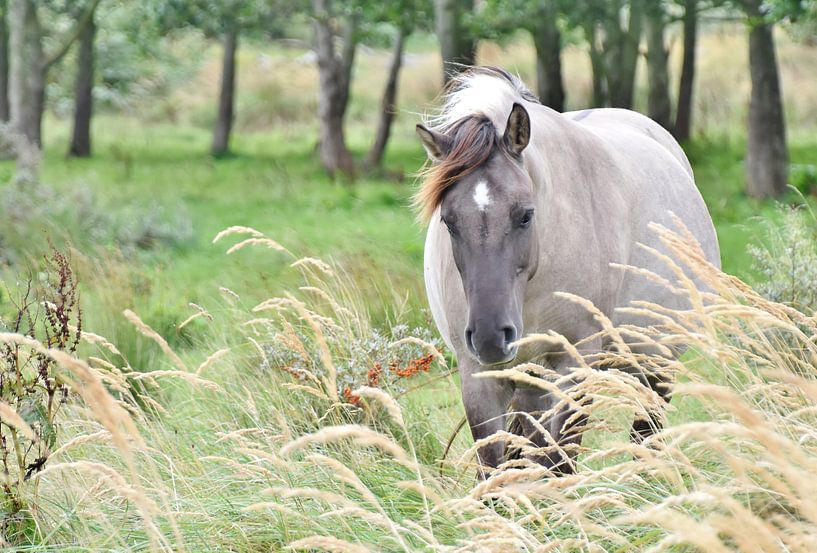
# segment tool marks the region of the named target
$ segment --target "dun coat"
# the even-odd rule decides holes
[[[666,252],[649,226],[653,222],[672,228],[674,213],[698,241],[708,260],[719,266],[719,250],[712,221],[694,181],[691,166],[679,145],[664,128],[643,115],[623,109],[595,109],[561,114],[539,103],[521,82],[501,69],[475,68],[457,77],[438,116],[416,129],[433,163],[415,200],[429,222],[425,250],[425,280],[430,307],[441,335],[457,357],[467,418],[475,440],[508,428],[508,411],[544,414],[555,402],[540,389],[517,386],[503,380],[476,377],[485,368],[534,361],[565,375],[572,361],[564,352],[541,345],[514,346],[513,342],[526,334],[555,331],[590,354],[611,346],[600,338],[585,340],[600,331],[589,311],[557,295],[567,292],[590,300],[617,325],[648,323],[618,308],[641,299],[671,308],[686,307],[667,287],[621,268],[623,264],[647,269],[673,283],[677,280],[670,269],[640,244]],[[561,447],[579,442],[582,419],[564,408],[542,424]],[[559,472],[571,471],[572,461],[562,449],[553,447],[533,459]],[[551,442],[529,418],[519,417],[513,430],[543,448]],[[494,468],[505,460],[505,444],[496,441],[479,449],[480,464]],[[638,441],[653,432],[660,416],[651,421],[635,421],[631,435]],[[670,388],[653,375],[639,375],[667,400]]]

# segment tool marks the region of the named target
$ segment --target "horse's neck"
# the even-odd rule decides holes
[[[559,225],[572,218],[591,219],[589,211],[593,203],[589,197],[590,187],[586,177],[586,164],[594,162],[582,146],[588,138],[583,130],[556,111],[542,106],[532,109],[531,140],[523,155],[524,165],[533,183],[537,203],[542,209],[542,219],[553,225]]]
[[[542,106],[536,106],[530,110],[532,116],[531,127],[531,140],[523,155],[523,162],[532,180],[537,193],[542,194],[546,192],[547,183],[552,182],[557,163],[563,163],[567,160],[554,158],[564,149],[565,141],[573,130],[566,123],[561,114],[549,108]]]

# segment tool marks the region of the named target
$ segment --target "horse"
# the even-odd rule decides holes
[[[476,377],[483,371],[539,360],[558,374],[567,374],[572,360],[564,350],[514,343],[526,333],[558,332],[573,344],[582,343],[582,353],[604,352],[609,347],[588,310],[557,293],[566,292],[589,300],[616,325],[646,324],[630,311],[617,309],[640,299],[671,308],[684,309],[684,302],[664,286],[622,269],[622,265],[644,268],[674,283],[676,279],[669,268],[639,244],[665,252],[650,223],[669,226],[676,215],[698,242],[708,261],[720,268],[719,246],[711,218],[695,183],[692,168],[681,147],[665,129],[647,117],[629,110],[606,108],[560,113],[541,104],[517,77],[498,67],[471,67],[452,80],[438,113],[415,127],[430,163],[413,201],[428,225],[424,253],[424,276],[430,311],[443,340],[456,357],[466,418],[475,442],[505,429],[525,437],[548,453],[534,455],[532,460],[560,475],[574,471],[575,449],[580,445],[584,418],[538,387],[516,385],[506,379]],[[483,478],[505,461],[507,449],[503,440],[485,440],[477,452]],[[642,441],[660,428],[660,413],[651,413],[648,420],[636,419],[631,429],[632,440]],[[642,374],[638,377],[669,402],[672,384],[664,378]],[[520,416],[515,428],[508,428],[509,412],[541,414],[552,410],[548,419],[536,422]],[[633,343],[633,351],[648,347]]]

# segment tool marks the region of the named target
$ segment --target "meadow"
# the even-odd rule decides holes
[[[681,339],[695,348],[672,368],[619,351],[617,362],[640,362],[678,373],[684,383],[672,404],[667,431],[646,447],[626,444],[627,423],[656,400],[630,378],[610,372],[593,376],[590,368],[601,359],[575,359],[586,388],[563,400],[581,402],[581,392],[593,393],[592,424],[576,477],[547,480],[536,467],[518,466],[482,484],[474,481],[471,437],[455,432],[462,415],[455,372],[425,309],[422,270],[423,229],[408,205],[424,155],[413,134],[417,115],[433,103],[437,84],[422,76],[440,70],[430,37],[418,36],[413,39],[401,85],[401,111],[382,173],[334,183],[321,172],[315,156],[314,93],[316,74],[301,48],[250,46],[239,60],[238,132],[229,158],[208,156],[210,112],[217,75],[217,51],[205,48],[198,74],[166,96],[142,99],[129,110],[98,115],[93,122],[95,157],[85,160],[64,158],[68,125],[56,115],[48,118],[40,186],[23,194],[4,184],[1,252],[4,300],[14,299],[27,279],[48,280],[39,262],[52,245],[67,252],[79,289],[84,341],[75,355],[57,354],[5,334],[27,357],[54,356],[56,381],[74,383],[75,397],[60,408],[59,437],[47,466],[22,486],[29,515],[4,522],[9,551],[275,551],[290,545],[307,550],[664,551],[810,551],[817,539],[817,510],[810,484],[814,466],[814,318],[760,297],[741,282],[704,265],[683,238],[666,231],[665,238],[683,263],[711,282],[714,308],[669,314],[674,335],[648,334],[656,343]],[[705,35],[699,81],[697,133],[686,149],[719,234],[725,273],[759,286],[763,281],[746,246],[764,243],[782,215],[774,203],[751,200],[742,193],[746,80],[742,36],[729,29]],[[780,57],[789,118],[793,180],[806,174],[817,158],[817,90],[803,85],[817,68],[814,49],[782,39]],[[367,148],[387,53],[371,49],[360,58],[349,118],[349,142],[359,155]],[[481,60],[515,69],[530,82],[532,53],[524,40],[482,46]],[[571,107],[582,107],[589,93],[585,53],[569,48],[565,62]],[[0,183],[13,180],[13,162],[1,162]],[[511,370],[497,378],[521,378]],[[803,201],[793,192],[786,202]]]

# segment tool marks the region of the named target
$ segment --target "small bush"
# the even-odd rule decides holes
[[[43,469],[57,443],[60,407],[68,400],[68,386],[56,372],[57,365],[51,356],[24,348],[19,343],[0,343],[0,410],[4,416],[0,420],[0,465],[4,474],[0,494],[0,535],[13,542],[25,530],[27,519],[24,514],[28,506],[27,497],[32,487],[36,492],[36,481],[31,477]],[[40,343],[42,347],[74,353],[80,341],[81,317],[76,283],[67,257],[54,249],[46,260],[45,267],[37,280],[30,279],[1,302],[0,331],[23,335]]]
[[[397,395],[407,390],[407,380],[420,373],[428,373],[435,359],[435,355],[429,352],[429,345],[440,351],[442,343],[428,329],[420,328],[411,329],[406,325],[395,325],[387,333],[376,329],[370,329],[368,335],[360,337],[348,334],[346,329],[339,327],[326,329],[326,341],[330,350],[336,352],[337,390],[339,397],[351,405],[359,405],[359,398],[352,392],[361,386],[382,387]],[[301,382],[313,375],[324,376],[320,351],[306,326],[287,324],[271,343],[264,346],[265,357],[262,362],[262,369],[267,370],[285,371]]]
[[[358,406],[361,400],[352,391],[362,386],[382,388],[396,395],[405,392],[407,379],[430,370],[436,360],[445,365],[442,341],[426,328],[412,328],[404,324],[391,325],[386,331],[373,327],[354,282],[336,268],[316,259],[306,258],[294,262],[303,275],[305,285],[300,288],[302,295],[267,299],[253,309],[260,314],[273,312],[277,317],[260,317],[247,324],[263,326],[268,332],[253,328],[252,334],[263,355],[260,362],[262,371],[286,373],[299,382],[320,382],[319,395],[336,398],[350,405]],[[217,240],[232,234],[248,234],[252,237],[234,246],[231,251],[251,244],[264,244],[271,248],[285,250],[255,229],[236,227],[218,235]]]
[[[796,164],[791,166],[789,176],[791,185],[804,195],[808,196],[817,193],[817,166],[810,164]]]
[[[786,304],[806,313],[814,313],[817,309],[817,230],[817,220],[812,213],[799,208],[781,207],[782,216],[779,225],[767,223],[767,233],[760,245],[750,245],[749,251],[754,260],[754,268],[763,277],[757,286],[758,291],[772,301]]]
[[[172,209],[167,209],[157,203],[145,207],[139,206],[124,211],[119,215],[119,219],[115,226],[115,240],[126,255],[137,249],[151,249],[160,245],[179,247],[193,239],[193,229],[192,222],[184,206],[180,205]]]
[[[193,235],[192,222],[183,204],[169,210],[157,204],[135,205],[124,208],[105,205],[88,187],[77,186],[67,193],[37,182],[14,182],[0,190],[0,265],[21,266],[26,260],[24,255],[46,250],[45,235],[69,242],[81,248],[115,244],[126,256],[132,256],[138,251],[163,246],[179,247],[190,241]]]

